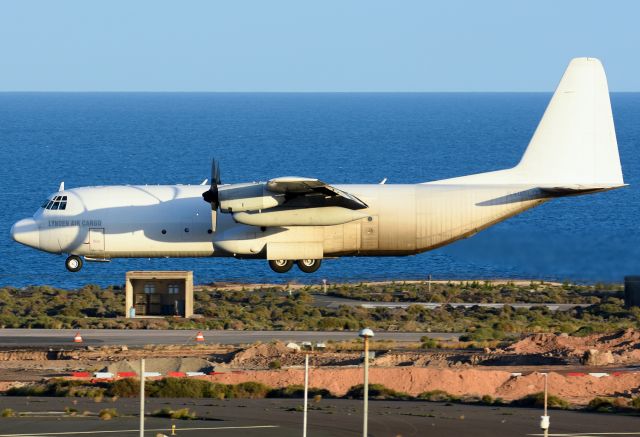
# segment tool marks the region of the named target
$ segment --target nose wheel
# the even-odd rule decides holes
[[[76,255],[71,255],[66,259],[65,264],[66,269],[71,272],[75,272],[80,271],[83,265],[83,261],[82,258]]]

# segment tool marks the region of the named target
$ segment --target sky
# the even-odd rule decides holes
[[[581,56],[599,57],[606,67],[611,91],[640,91],[638,44],[640,40],[640,1],[632,0],[465,0],[416,1],[334,0],[310,1],[294,0],[172,1],[0,0],[0,91],[88,91],[353,92],[510,91],[553,91],[570,58]]]

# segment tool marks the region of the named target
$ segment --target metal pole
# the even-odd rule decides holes
[[[430,296],[431,293],[431,284],[432,276],[430,273],[428,276],[428,292]]]
[[[145,359],[141,357],[140,364],[140,429],[139,436],[144,437],[144,422],[145,400]]]
[[[369,351],[369,338],[364,336],[364,388],[364,402],[363,425],[363,437],[367,437],[368,431],[368,385]]]
[[[548,373],[549,372],[545,373],[544,388],[544,417],[548,417],[547,411],[548,409]],[[547,425],[544,430],[544,437],[548,437],[549,428]]]
[[[308,380],[309,376],[308,373],[309,359],[309,355],[305,353],[305,363],[304,386],[304,405],[303,428],[303,437],[307,437],[307,417],[308,395]]]

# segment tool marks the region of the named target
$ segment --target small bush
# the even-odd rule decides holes
[[[292,385],[284,388],[280,388],[272,389],[267,393],[267,397],[272,398],[304,398],[304,385]],[[328,390],[314,387],[310,387],[308,390],[308,396],[314,398],[319,396],[320,400],[324,397],[329,398],[333,396]]]
[[[102,420],[110,420],[113,418],[118,416],[117,411],[115,408],[110,408],[106,409],[103,409],[98,413],[98,417]]]
[[[587,409],[594,411],[601,412],[612,412],[616,410],[618,406],[613,398],[607,398],[597,397],[588,402]]]
[[[460,399],[458,396],[452,395],[442,390],[433,390],[431,391],[424,392],[418,395],[418,399],[435,402],[450,402],[459,401]]]
[[[594,334],[594,328],[591,326],[583,326],[571,334],[572,336],[579,337],[583,337]]]
[[[189,408],[185,408],[173,410],[166,407],[152,413],[151,416],[156,417],[167,418],[179,420],[193,420],[197,417],[195,412],[190,412]]]
[[[495,401],[492,396],[488,395],[483,395],[480,400],[480,402],[487,405],[491,405],[494,404]]]
[[[31,385],[27,385],[20,387],[13,387],[6,391],[6,396],[45,396],[46,390],[46,386],[42,384],[35,384]]]
[[[406,393],[396,391],[392,389],[388,388],[381,384],[369,384],[369,398],[381,400],[406,400],[411,399],[411,396]],[[360,384],[350,388],[345,396],[348,398],[354,398],[358,399],[364,397],[364,384]]]
[[[139,391],[140,387],[140,381],[132,378],[126,378],[118,380],[111,382],[106,393],[110,396],[127,397],[127,398],[134,397],[138,397],[140,393]]]
[[[16,412],[13,409],[9,408],[4,408],[0,413],[0,417],[6,418],[9,417],[14,417],[16,416]]]
[[[441,348],[440,343],[436,340],[427,336],[424,336],[420,339],[422,343],[420,348],[426,349],[430,349]]]
[[[208,390],[211,383],[205,380],[182,378],[165,378],[150,383],[148,393],[150,397],[169,398],[200,398],[207,397]]]
[[[231,386],[230,395],[229,397],[239,398],[243,398],[258,399],[266,397],[268,393],[271,389],[265,385],[261,383],[257,382],[244,382]]]
[[[640,409],[640,396],[636,397],[635,397],[630,401],[629,406],[636,409]]]
[[[532,394],[523,397],[523,398],[513,401],[512,405],[524,407],[529,407],[540,408],[544,406],[544,392],[540,392]],[[557,396],[553,395],[548,395],[548,407],[556,409],[568,409],[570,406],[569,402]]]
[[[268,363],[268,368],[273,370],[277,369],[281,369],[281,362],[278,360],[274,360]]]

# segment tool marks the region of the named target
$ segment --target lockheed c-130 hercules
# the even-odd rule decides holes
[[[218,163],[213,163],[210,188],[203,193],[203,185],[133,186],[102,186],[61,189],[48,198],[32,218],[20,220],[10,230],[16,242],[47,252],[69,254],[65,264],[69,271],[79,271],[84,261],[104,261],[121,257],[233,257],[245,259],[266,259],[274,272],[285,273],[296,263],[302,271],[310,273],[318,269],[322,259],[345,256],[393,256],[418,254],[470,236],[492,225],[556,197],[594,193],[624,186],[605,73],[599,59],[577,57],[570,62],[520,162],[514,168],[418,184],[329,185],[317,179],[301,177],[280,177],[264,182],[221,185]]]

